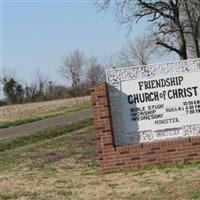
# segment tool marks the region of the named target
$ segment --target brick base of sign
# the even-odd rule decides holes
[[[97,150],[100,160],[100,166],[101,170],[106,171],[119,171],[128,168],[133,167],[146,166],[160,164],[171,164],[188,162],[195,161],[200,161],[200,137],[191,137],[173,140],[169,140],[153,142],[136,144],[121,146],[114,146],[114,134],[112,130],[112,124],[111,117],[107,84],[103,83],[94,87],[91,91],[93,110],[95,129],[96,127]]]

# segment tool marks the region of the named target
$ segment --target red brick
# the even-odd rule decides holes
[[[137,144],[126,145],[124,146],[114,147],[113,142],[113,137],[111,121],[110,117],[109,100],[107,87],[107,83],[103,83],[92,88],[91,92],[94,120],[96,131],[96,135],[97,143],[96,148],[99,155],[100,161],[100,166],[101,170],[106,171],[119,171],[135,166],[144,166],[161,164],[170,163],[179,163],[196,161],[200,161],[200,137],[198,136],[173,140],[168,140]]]

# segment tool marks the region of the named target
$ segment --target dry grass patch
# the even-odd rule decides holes
[[[95,151],[95,132],[93,126],[89,126],[79,130],[70,132],[53,138],[35,142],[19,147],[14,148],[0,153],[0,199],[22,199],[26,200],[31,199],[44,200],[64,200],[68,199],[77,200],[103,200],[107,199],[112,200],[116,199],[129,200],[175,200],[187,200],[191,199],[198,200],[200,196],[200,163],[171,166],[146,168],[134,168],[125,172],[113,173],[100,173],[98,165],[98,160]]]
[[[30,103],[13,105],[5,106],[0,107],[0,122],[11,121],[22,119],[25,119],[36,116],[53,115],[61,113],[64,109],[68,109],[74,107],[79,107],[83,102],[87,102],[91,101],[89,96],[85,97],[73,98],[68,99],[56,100],[49,101],[36,103]]]
[[[61,100],[55,101],[39,103],[43,105],[40,105],[37,109],[38,103],[35,104],[36,108],[33,106],[30,108],[35,109],[33,113],[29,108],[31,107],[27,107],[25,106],[30,106],[29,104],[17,105],[10,106],[0,107],[0,114],[3,113],[0,116],[0,128],[6,128],[12,126],[16,126],[33,122],[52,117],[54,117],[72,112],[75,112],[90,108],[91,107],[91,103],[89,99],[89,97],[83,97],[81,98],[77,98],[70,104],[68,103],[72,101],[68,101],[64,106],[64,101],[63,99],[62,102],[63,104],[59,104],[62,103],[60,102]],[[20,110],[20,109],[13,114],[13,111],[10,110],[14,109],[15,111],[15,107],[20,107],[24,109]],[[5,119],[9,119],[8,121],[4,121]],[[48,104],[53,103],[51,106]],[[57,103],[56,107],[54,104],[56,104]],[[2,122],[1,120],[2,118],[3,120]],[[43,109],[45,108],[46,110]]]

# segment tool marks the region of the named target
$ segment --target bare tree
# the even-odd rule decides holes
[[[12,69],[2,69],[2,70],[0,78],[0,82],[3,82],[5,79],[8,80],[12,78],[12,79],[16,79],[16,71],[15,71]]]
[[[55,99],[65,98],[70,97],[70,92],[69,94],[68,88],[65,87],[61,85],[56,85],[52,83],[51,90],[51,96]]]
[[[192,6],[188,7],[190,15],[184,15],[185,10],[184,3],[190,1],[182,0],[128,0],[130,1],[124,0],[114,0],[116,1],[108,0],[97,0],[98,4],[102,9],[106,9],[112,6],[116,6],[116,11],[120,24],[130,24],[131,28],[134,21],[138,22],[141,18],[146,18],[148,22],[152,24],[156,44],[161,46],[169,50],[178,54],[181,59],[187,59],[188,55],[187,54],[187,42],[185,33],[186,29],[185,18],[190,22],[189,17],[195,18],[191,13]],[[190,31],[192,28],[196,36],[199,32],[199,18],[197,21],[198,23],[190,23]],[[199,12],[198,7],[193,6],[193,12]],[[196,2],[196,6],[200,4],[199,0],[191,0],[192,2]],[[188,32],[188,34],[192,34]],[[194,28],[191,27],[194,26]]]
[[[33,83],[29,85],[26,83],[25,92],[26,101],[32,101],[30,102],[36,101],[37,97],[37,84],[35,83]]]
[[[146,33],[146,34],[136,38],[135,40],[129,41],[116,53],[111,56],[107,56],[105,59],[105,64],[106,68],[116,68],[127,67],[137,65],[146,65],[150,63],[156,58],[157,58],[159,54],[160,56],[165,54],[165,53],[164,49],[160,47],[155,44],[152,35]]]
[[[106,55],[104,60],[104,64],[105,68],[114,68],[112,69],[123,67],[121,61],[120,63],[118,58],[119,58],[118,52],[112,55]]]
[[[185,20],[185,33],[188,46],[188,54],[192,56],[192,57],[196,57],[200,58],[200,1],[198,0],[189,0],[191,1],[186,0],[182,0],[183,11],[183,15],[182,15]]]
[[[105,69],[101,66],[103,65],[99,64],[96,57],[92,56],[88,61],[87,65],[88,67],[87,73],[86,74],[86,78],[87,80],[92,86],[104,81],[105,81]]]
[[[85,65],[85,57],[82,51],[78,50],[75,50],[75,51],[65,56],[63,64],[60,69],[60,72],[62,76],[68,80],[71,80],[72,82],[72,87],[75,93],[75,95],[78,95],[79,93],[79,88],[84,65]]]
[[[44,76],[38,69],[34,75],[35,79],[33,82],[32,86],[34,87],[35,84],[37,87],[37,94],[38,98],[40,95],[41,97],[46,95],[46,92],[48,88],[48,81],[46,76],[45,78],[45,74]]]
[[[149,35],[144,35],[141,37],[139,37],[132,41],[129,41],[126,46],[125,46],[120,50],[118,59],[122,66],[144,65],[147,65],[158,52],[158,48],[155,44],[153,38]]]
[[[25,90],[25,95],[26,101],[32,101],[30,102],[36,101],[40,101],[47,100],[48,96],[48,92],[49,82],[47,78],[38,70],[33,74],[33,81],[32,79],[31,83],[26,83]]]

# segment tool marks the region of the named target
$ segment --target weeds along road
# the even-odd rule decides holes
[[[18,136],[30,135],[36,132],[44,129],[53,127],[80,120],[88,119],[92,117],[92,114],[91,109],[86,109],[88,110],[77,111],[79,112],[68,113],[68,114],[50,118],[39,121],[33,122],[31,123],[18,126],[0,129],[0,139],[8,138]]]

